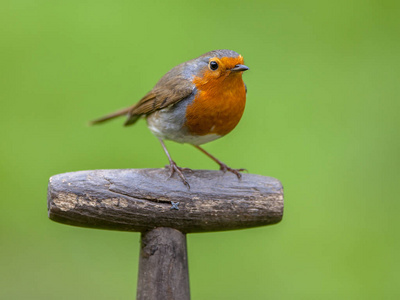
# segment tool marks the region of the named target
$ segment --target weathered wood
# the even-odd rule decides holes
[[[186,241],[186,233],[238,229],[273,224],[282,220],[283,210],[283,192],[281,184],[277,179],[244,173],[240,181],[234,174],[201,170],[184,173],[191,186],[190,190],[177,178],[168,178],[168,171],[164,169],[125,169],[123,170],[102,170],[74,172],[56,175],[50,178],[48,190],[48,208],[49,218],[58,222],[77,226],[142,232],[137,293],[137,299],[170,299],[185,300],[190,299]]]
[[[184,233],[230,230],[273,224],[278,222],[282,219],[283,211],[283,190],[279,180],[269,177],[244,173],[240,181],[234,174],[203,170],[185,171],[185,175],[191,186],[190,190],[177,178],[168,178],[169,172],[165,169],[123,169],[121,170],[101,170],[73,172],[56,175],[50,178],[48,190],[48,208],[49,218],[58,222],[78,226],[107,229],[143,232],[158,227],[167,227],[174,228]]]
[[[137,293],[137,300],[157,299],[174,300],[190,300],[189,279],[186,243],[186,235],[179,231],[171,228],[157,228],[142,234],[141,239],[141,248],[139,260],[139,271]]]

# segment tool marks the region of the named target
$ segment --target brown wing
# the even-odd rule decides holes
[[[189,62],[183,63],[175,67],[168,72],[160,79],[152,90],[148,93],[136,104],[130,107],[118,111],[91,122],[93,124],[97,124],[124,115],[128,115],[128,120],[123,124],[126,126],[133,124],[142,116],[146,116],[156,111],[174,104],[177,103],[190,95],[193,91],[195,87],[191,81],[191,77],[185,74]]]
[[[194,88],[193,84],[189,81],[178,76],[167,76],[172,74],[167,73],[148,94],[145,95],[137,104],[130,108],[127,121],[123,124],[126,126],[130,125],[134,123],[143,115],[148,115],[156,111],[174,104],[177,103],[187,97],[192,93]]]
[[[164,76],[151,91],[147,94],[136,104],[130,107],[126,108],[92,121],[91,124],[98,124],[123,115],[128,115],[128,120],[123,124],[126,126],[133,124],[143,115],[148,115],[155,111],[176,103],[189,96],[193,91],[194,86],[192,85],[190,81],[183,79],[178,76]],[[173,81],[168,79],[174,77]]]

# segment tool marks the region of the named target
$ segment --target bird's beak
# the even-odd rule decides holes
[[[232,68],[229,70],[235,72],[242,71],[250,70],[249,69],[246,65],[238,64],[236,65],[234,65],[236,66]]]

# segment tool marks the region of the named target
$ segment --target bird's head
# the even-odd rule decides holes
[[[249,69],[245,64],[244,66],[244,60],[242,56],[236,52],[231,50],[217,50],[206,53],[194,60],[196,67],[196,75],[193,75],[196,86],[200,85],[209,84],[218,84],[225,80],[227,77],[231,79],[240,79],[243,72]]]

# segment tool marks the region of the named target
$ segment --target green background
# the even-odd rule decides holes
[[[133,127],[123,128],[121,119],[102,126],[88,127],[87,121],[135,103],[173,66],[211,50],[225,48],[241,53],[250,69],[244,76],[248,91],[246,111],[238,127],[227,136],[204,147],[232,167],[246,167],[253,173],[275,177],[281,180],[285,189],[285,213],[282,223],[273,226],[239,231],[188,235],[188,246],[192,299],[396,299],[400,297],[399,278],[400,147],[399,130],[400,7],[398,1],[134,1],[80,1],[0,0],[0,71],[1,129],[0,166],[0,299],[133,299],[136,289],[139,243],[139,234],[78,228],[51,222],[47,217],[46,191],[48,178],[55,174],[71,171],[108,168],[157,168],[165,165],[167,160],[159,144],[142,121]],[[191,146],[168,143],[169,150],[179,165],[199,169],[217,169],[213,162]]]

